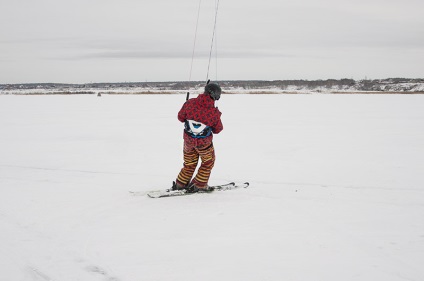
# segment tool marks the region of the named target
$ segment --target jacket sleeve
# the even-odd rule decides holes
[[[185,122],[186,118],[186,103],[184,103],[184,104],[178,113],[178,120],[181,122]]]
[[[223,130],[223,126],[220,116],[221,118],[221,113],[218,109],[217,112],[217,120],[216,124],[212,127],[212,131],[214,134],[218,134]]]

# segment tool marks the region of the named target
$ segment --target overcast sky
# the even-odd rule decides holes
[[[199,0],[12,0],[0,0],[0,83],[58,82],[63,83],[113,82],[206,80],[209,53],[212,37],[216,0],[202,0],[192,74],[190,78],[191,62]],[[219,0],[216,40],[208,78],[215,80],[263,80],[351,78],[355,79],[401,77],[424,78],[424,0],[299,0],[295,1],[273,0],[248,1],[244,0]]]

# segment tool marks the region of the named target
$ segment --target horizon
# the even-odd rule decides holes
[[[246,80],[240,79],[228,80],[210,81],[215,83],[238,82],[279,82],[302,81],[314,82],[317,81],[331,81],[352,80],[356,82],[363,81],[381,81],[395,79],[418,80],[424,80],[424,77],[391,77],[374,79],[366,77],[362,79],[344,78],[337,79],[333,78],[321,79],[274,79],[270,80],[262,79],[252,79]],[[174,81],[168,80],[170,81],[118,81],[112,82],[108,81],[100,82],[74,83],[52,82],[36,82],[14,83],[0,83],[0,85],[29,85],[33,84],[42,85],[52,84],[63,85],[74,85],[107,84],[132,84],[155,83],[190,83],[194,84],[199,83],[205,83],[205,81],[196,80],[190,81],[179,80]]]

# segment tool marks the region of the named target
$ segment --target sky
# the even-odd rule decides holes
[[[118,0],[0,0],[0,83],[72,83],[117,82],[233,80],[339,79],[343,78],[362,79],[374,79],[395,77],[424,78],[424,0],[300,0],[296,1],[270,0],[253,1],[231,0]],[[214,32],[215,15],[217,15],[215,37]]]

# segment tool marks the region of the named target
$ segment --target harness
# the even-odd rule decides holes
[[[184,127],[185,133],[194,138],[205,138],[211,135],[212,133],[212,129],[211,127],[204,124],[203,123],[192,120],[185,120],[185,129]]]

